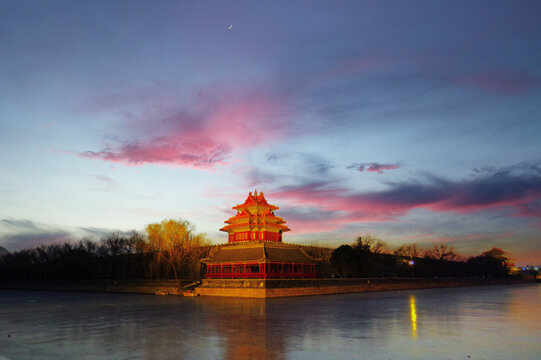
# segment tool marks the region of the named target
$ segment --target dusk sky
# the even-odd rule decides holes
[[[463,255],[476,255],[495,246],[511,252],[518,265],[541,264],[541,1],[532,1],[159,1],[0,1],[0,245],[12,251],[37,245],[91,236],[97,239],[111,231],[143,230],[147,224],[170,218],[186,218],[215,244],[227,242],[226,234],[218,230],[251,191],[263,191],[268,201],[280,207],[276,214],[284,218],[292,231],[283,236],[286,242],[334,246],[353,242],[358,235],[373,234],[393,246],[415,242],[424,247],[445,241]]]

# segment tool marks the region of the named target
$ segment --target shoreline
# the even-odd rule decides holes
[[[195,286],[194,281],[186,279],[180,280],[105,280],[33,282],[23,281],[1,282],[0,289],[13,290],[57,291],[78,292],[94,292],[192,296],[236,297],[255,298],[267,298],[322,295],[367,292],[439,288],[477,286],[487,286],[535,283],[535,280],[519,278],[490,278],[486,279],[476,278],[341,278],[339,279],[203,279],[199,286]]]
[[[18,281],[0,282],[0,289],[5,290],[54,291],[79,292],[94,292],[117,293],[178,295],[183,296],[182,288],[194,282],[185,278],[180,280],[77,280],[79,281],[69,280],[41,281]]]
[[[338,279],[270,279],[266,280],[256,279],[203,279],[201,286],[194,289],[194,296],[248,297],[253,298],[267,298],[322,295],[352,293],[388,291],[458,287],[504,285],[534,283],[534,280],[518,278],[491,278],[487,279],[469,278],[342,278]]]

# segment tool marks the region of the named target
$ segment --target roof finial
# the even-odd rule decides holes
[[[257,189],[255,189],[254,193],[254,197],[255,195],[257,198],[258,193],[257,195]]]

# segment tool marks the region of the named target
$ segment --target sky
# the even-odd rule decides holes
[[[414,242],[426,248],[435,243],[446,243],[464,255],[477,255],[495,246],[511,252],[517,264],[541,264],[541,3],[537,1],[152,1],[0,1],[0,246],[14,251],[46,243],[76,240],[87,235],[97,239],[112,231],[144,230],[148,224],[171,218],[187,219],[216,244],[227,242],[226,234],[219,231],[224,221],[236,212],[230,208],[244,201],[249,191],[263,191],[269,203],[275,204],[292,231],[283,236],[285,242],[331,246],[352,242],[366,233],[381,238],[392,247]]]

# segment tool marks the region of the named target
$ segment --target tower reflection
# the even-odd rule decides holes
[[[284,358],[285,348],[284,340],[287,336],[283,334],[279,336],[273,336],[273,330],[276,326],[275,320],[267,318],[267,302],[263,299],[216,298],[212,299],[202,299],[209,311],[207,320],[216,327],[217,332],[220,336],[223,347],[223,359],[255,359],[275,359],[279,360]]]

